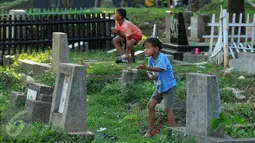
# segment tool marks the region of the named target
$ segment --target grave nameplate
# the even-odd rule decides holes
[[[63,114],[64,106],[66,100],[66,96],[68,87],[68,78],[69,80],[68,76],[65,76],[65,77],[62,90],[61,96],[60,103],[59,107],[58,112]]]
[[[38,92],[31,89],[28,89],[27,92],[27,99],[34,100],[36,100],[37,93]]]

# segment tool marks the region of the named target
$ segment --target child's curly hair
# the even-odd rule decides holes
[[[163,48],[162,45],[161,41],[157,38],[155,37],[151,37],[149,38],[148,38],[144,41],[143,46],[144,48],[145,44],[145,43],[149,43],[154,47],[158,47],[159,49],[159,51]]]

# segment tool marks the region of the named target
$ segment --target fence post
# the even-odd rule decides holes
[[[224,55],[224,68],[228,68],[229,66],[229,58],[228,43],[228,21],[229,17],[228,19],[229,16],[227,12],[227,10],[223,10],[223,33],[224,39],[223,37],[224,41],[223,43],[224,47],[223,45]]]
[[[213,44],[214,36],[213,38],[214,34],[214,25],[212,25],[211,28],[210,41],[209,51],[208,56],[208,60],[212,60],[211,59],[213,48]],[[213,14],[212,17],[212,24],[215,24],[215,14]]]

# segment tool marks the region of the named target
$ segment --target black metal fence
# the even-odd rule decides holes
[[[75,14],[71,15],[67,14],[63,15],[45,15],[23,16],[18,17],[6,16],[0,17],[0,57],[2,60],[4,55],[14,55],[23,52],[27,52],[29,53],[34,52],[43,51],[52,45],[52,36],[53,32],[62,32],[67,33],[68,37],[68,42],[73,45],[72,47],[73,51],[75,46],[74,46],[77,41],[78,43],[78,50],[85,51],[85,42],[88,43],[89,49],[106,49],[112,47],[113,32],[112,34],[111,29],[114,25],[114,21],[111,17],[111,14]]]

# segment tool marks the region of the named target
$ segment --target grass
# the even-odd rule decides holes
[[[0,10],[8,9],[10,7],[21,3],[25,1],[26,0],[16,0],[12,2],[3,2],[0,4],[1,6],[0,5]]]
[[[112,60],[115,54],[106,55],[98,51],[92,51],[89,53],[70,53],[73,64],[88,60],[97,60],[102,62],[96,63],[89,63],[87,66],[87,74],[92,75],[100,75],[99,77],[87,82],[88,95],[87,112],[88,116],[87,121],[89,129],[97,134],[94,142],[114,142],[108,138],[104,138],[106,135],[118,137],[117,142],[180,142],[174,137],[168,137],[167,125],[165,112],[157,107],[157,114],[156,125],[162,129],[162,132],[151,139],[146,139],[142,137],[148,126],[146,121],[147,115],[146,106],[154,89],[152,81],[132,81],[130,89],[124,89],[118,81],[108,81],[104,79],[104,75],[116,75],[120,77],[122,69],[129,67],[136,67],[138,64],[147,63],[146,59],[142,58],[135,64],[127,65],[123,64],[119,65],[114,64]],[[4,135],[0,137],[0,141],[5,142],[64,142],[76,141],[85,139],[73,139],[66,135],[65,132],[49,125],[44,125],[39,123],[27,124],[21,134],[15,138],[6,135],[5,126],[9,120],[14,114],[7,112],[8,102],[8,95],[11,90],[16,90],[20,91],[24,90],[21,77],[18,74],[22,72],[14,65],[8,68],[0,68],[1,72],[7,74],[0,82],[0,89],[1,93],[0,97],[1,117],[1,128]],[[174,72],[178,78],[176,97],[182,99],[186,100],[186,86],[185,73],[191,72],[195,72],[218,75],[220,88],[228,86],[243,89],[247,97],[253,97],[247,93],[253,93],[251,89],[253,85],[255,77],[246,73],[233,71],[231,75],[223,76],[221,71],[223,67],[212,64],[208,64],[203,66],[185,66],[173,65]],[[243,118],[249,123],[254,123],[254,116],[255,104],[251,102],[239,102],[232,97],[233,95],[221,90],[222,106],[222,111],[228,115],[237,115]],[[239,132],[234,128],[230,128],[228,134],[234,137],[250,137],[255,136],[253,128],[246,128]],[[56,74],[51,73],[45,73],[44,75],[32,77],[37,81],[54,87]],[[51,53],[49,51],[47,55],[43,55],[46,53],[36,54],[32,56],[28,55],[20,55],[19,58],[25,59],[27,58],[38,61],[49,61]],[[185,114],[176,112],[176,119],[179,126],[184,124]],[[241,75],[245,76],[244,80],[236,79]],[[96,132],[101,128],[106,128],[106,130],[101,132]],[[8,82],[13,85],[6,89]],[[31,134],[26,134],[27,130],[33,131]],[[141,75],[145,76],[146,72]]]
[[[223,0],[222,2],[219,0],[211,0],[213,1],[200,10],[199,11],[198,13],[204,14],[208,14],[210,17],[212,14],[216,14],[219,15],[220,13],[220,8],[222,7],[220,7],[222,4],[223,9],[227,9],[228,4],[227,0]],[[251,14],[255,13],[255,9],[246,1],[245,2],[245,11],[246,15],[247,13]],[[251,1],[255,2],[254,0]]]

